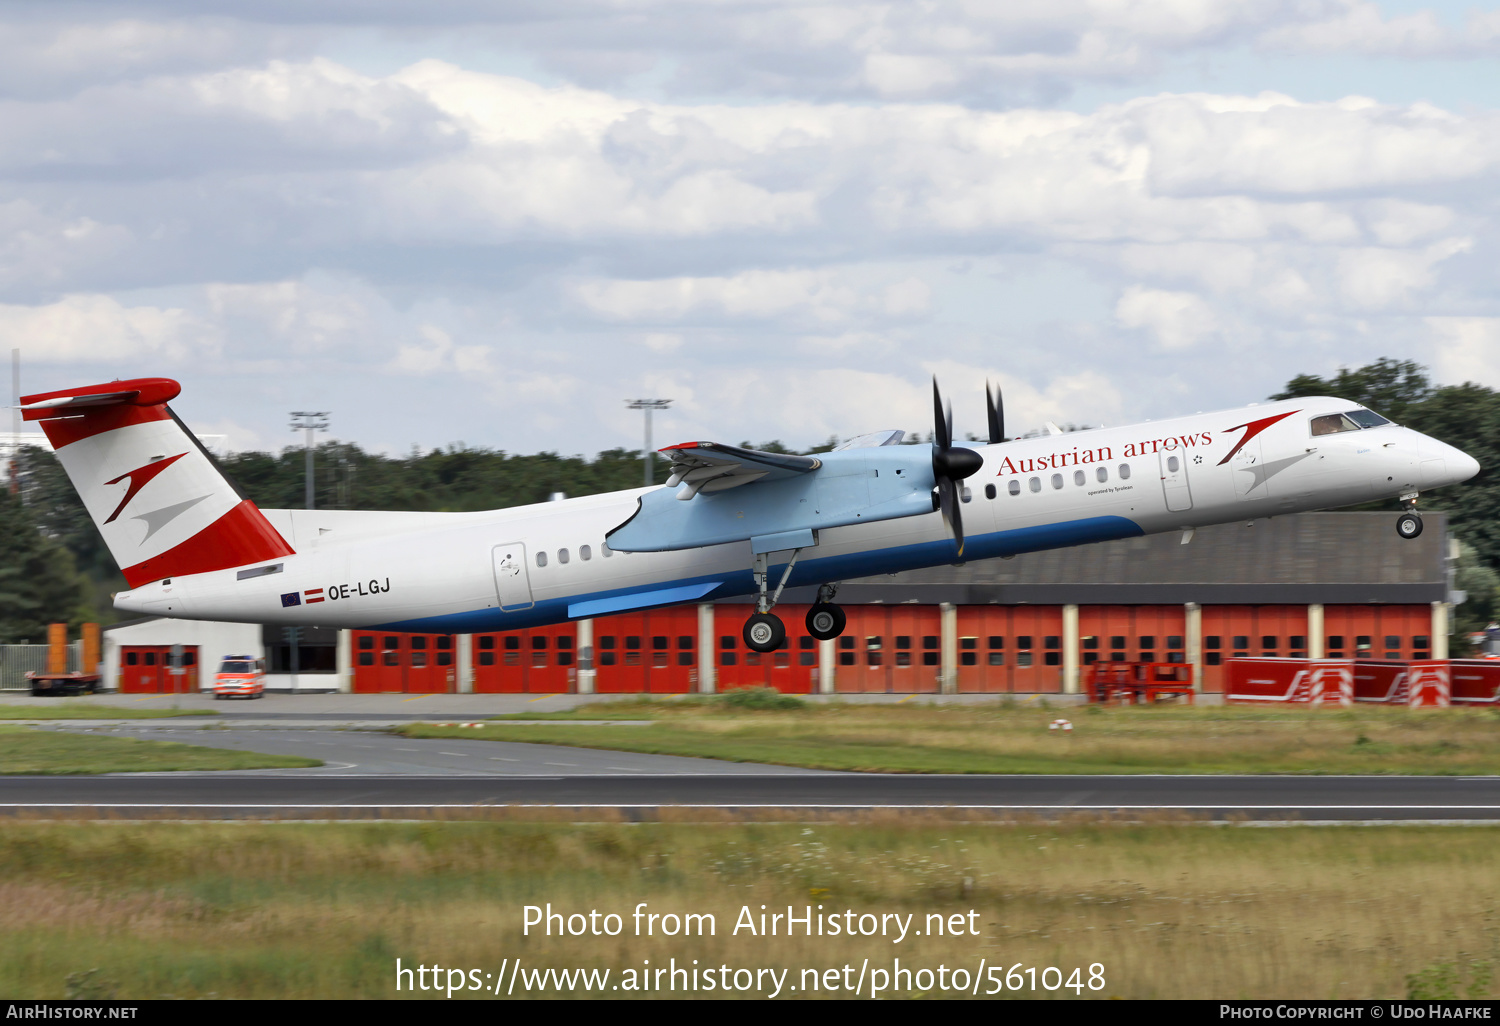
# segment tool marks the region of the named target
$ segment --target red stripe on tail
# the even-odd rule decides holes
[[[293,551],[252,502],[244,500],[208,527],[181,544],[155,557],[122,569],[131,589],[164,578],[220,570],[292,555]]]

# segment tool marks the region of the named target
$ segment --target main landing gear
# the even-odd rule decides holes
[[[1417,493],[1410,493],[1399,497],[1406,510],[1397,519],[1396,526],[1398,535],[1405,540],[1411,540],[1420,536],[1423,530],[1423,522],[1416,510],[1417,502]]]
[[[783,645],[786,637],[785,623],[771,611],[784,589],[801,551],[796,548],[774,592],[768,595],[768,554],[756,554],[752,572],[758,589],[756,612],[747,619],[742,632],[743,640],[751,650],[759,652],[772,652]],[[839,636],[845,628],[846,617],[841,608],[832,602],[837,590],[837,585],[823,584],[819,589],[817,601],[809,609],[805,622],[808,633],[819,640],[826,640]]]

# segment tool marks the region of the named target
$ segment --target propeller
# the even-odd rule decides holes
[[[982,457],[972,449],[952,446],[952,416],[951,405],[944,405],[934,376],[933,391],[935,424],[932,463],[939,508],[957,543],[958,554],[962,557],[964,546],[964,535],[958,495],[959,482],[978,471],[983,463]]]
[[[998,444],[1006,441],[1004,434],[1004,424],[1003,397],[997,385],[992,396],[990,386],[987,381],[986,387],[987,412],[989,433],[988,444]]]

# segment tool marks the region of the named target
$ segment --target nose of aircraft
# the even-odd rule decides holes
[[[1481,468],[1477,460],[1463,451],[1445,443],[1424,436],[1421,452],[1422,456],[1423,484],[1426,488],[1463,482],[1478,474]]]

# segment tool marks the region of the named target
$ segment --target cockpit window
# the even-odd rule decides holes
[[[1373,412],[1362,408],[1343,413],[1326,415],[1313,418],[1311,422],[1311,434],[1317,436],[1381,426],[1391,422]]]
[[[1313,418],[1311,422],[1311,435],[1317,436],[1349,431],[1359,430],[1359,425],[1344,414],[1332,414]]]

